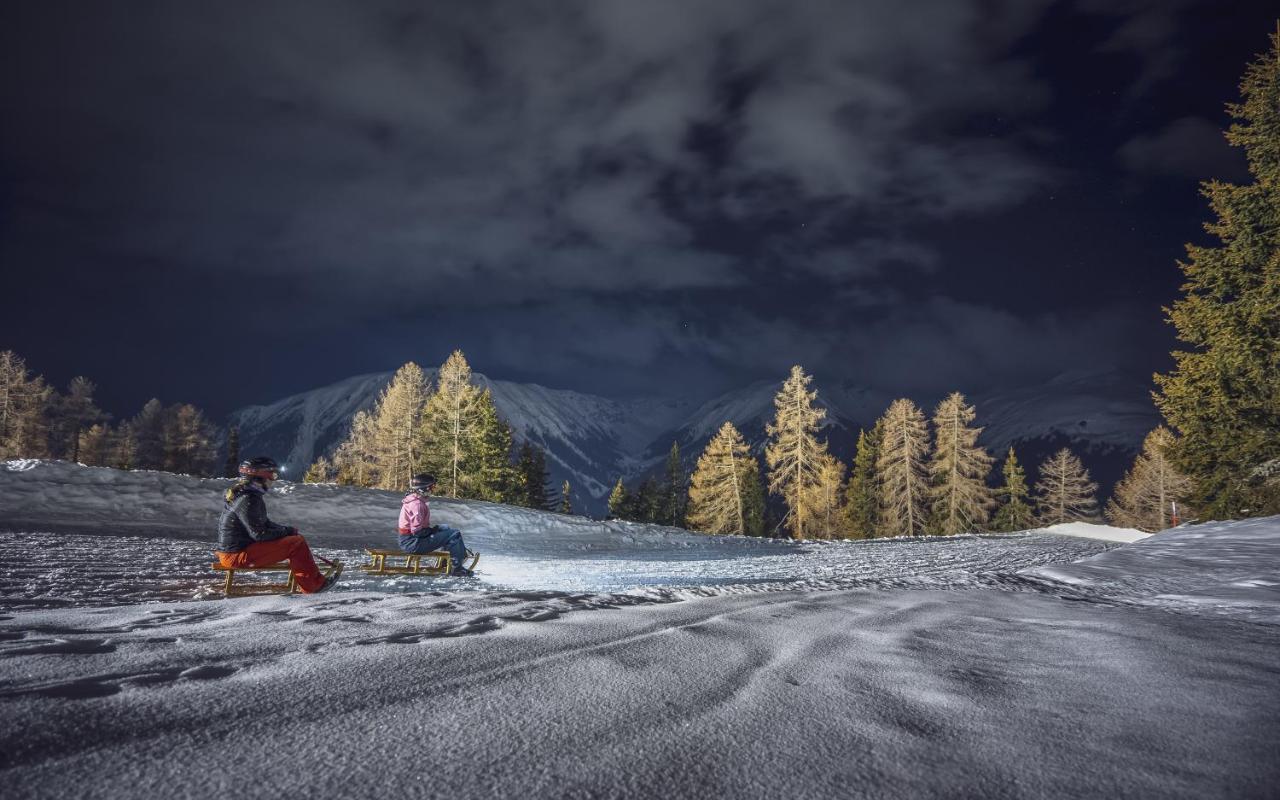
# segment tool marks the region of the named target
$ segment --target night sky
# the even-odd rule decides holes
[[[107,410],[128,417],[149,397],[197,403],[216,416],[353,375],[393,369],[409,359],[435,367],[456,347],[488,376],[614,396],[667,395],[700,398],[803,365],[822,381],[847,381],[922,400],[953,388],[974,394],[1027,385],[1069,370],[1116,370],[1142,384],[1167,364],[1173,335],[1159,308],[1176,298],[1184,241],[1205,239],[1201,178],[1245,179],[1243,159],[1219,135],[1246,63],[1265,49],[1277,15],[1275,3],[1198,0],[675,1],[487,2],[27,2],[7,3],[0,26],[0,349],[13,349],[61,388],[76,373],[95,379]]]

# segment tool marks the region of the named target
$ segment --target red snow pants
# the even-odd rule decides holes
[[[303,536],[295,534],[269,541],[255,542],[244,550],[230,553],[224,552],[216,552],[221,566],[239,568],[244,567],[265,566],[287,560],[299,588],[305,593],[312,593],[319,589],[324,581],[311,553],[309,546]]]

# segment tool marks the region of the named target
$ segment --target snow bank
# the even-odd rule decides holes
[[[1050,526],[1041,530],[1055,534],[1066,535],[1120,543],[1132,543],[1146,538],[1151,534],[1135,529],[1128,529],[1096,524],[1080,522],[1072,522]]]
[[[1280,516],[1232,522],[1216,522],[1188,525],[1154,534],[1132,544],[1068,564],[1048,565],[1030,569],[1021,574],[1042,578],[1089,594],[1129,603],[1200,611],[1280,625]]]

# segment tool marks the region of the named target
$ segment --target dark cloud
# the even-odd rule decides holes
[[[1095,324],[1090,312],[1030,320],[970,297],[949,277],[978,267],[953,255],[934,232],[972,224],[971,239],[1000,236],[982,222],[1045,197],[1061,174],[1045,151],[1065,146],[1050,117],[1055,87],[1024,45],[1062,5],[1045,0],[705,0],[426,3],[378,0],[342,3],[27,4],[0,33],[11,68],[0,71],[0,260],[34,265],[63,281],[135,286],[150,299],[148,328],[179,331],[185,323],[214,340],[259,314],[287,320],[281,342],[331,367],[334,352],[352,361],[386,353],[358,370],[386,369],[418,340],[427,354],[468,346],[483,371],[607,391],[680,390],[635,374],[679,361],[689,391],[810,362],[890,381],[949,380],[957,365],[1003,374],[1028,367],[1037,345],[1070,358],[1072,324]],[[1098,48],[1140,55],[1143,81],[1156,81],[1181,62],[1173,27],[1184,3],[1079,1],[1072,9],[1112,22]],[[1200,151],[1194,121],[1125,144],[1120,157],[1135,172],[1186,170]],[[147,333],[82,303],[74,313],[136,345]],[[933,372],[910,372],[927,350]],[[1118,329],[1098,321],[1098,336]]]
[[[1118,157],[1125,167],[1134,172],[1201,179],[1214,178],[1232,181],[1246,181],[1249,175],[1243,151],[1229,146],[1224,137],[1222,126],[1199,117],[1183,117],[1154,132],[1135,136],[1119,148]]]

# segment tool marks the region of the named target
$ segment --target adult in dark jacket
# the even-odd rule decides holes
[[[323,591],[335,584],[340,572],[340,564],[327,579],[321,575],[307,543],[296,528],[275,523],[268,519],[264,497],[278,476],[278,464],[268,457],[258,457],[244,461],[239,468],[241,479],[225,492],[225,503],[218,527],[217,557],[223,566],[232,567],[264,566],[288,560],[297,585],[305,594]]]

